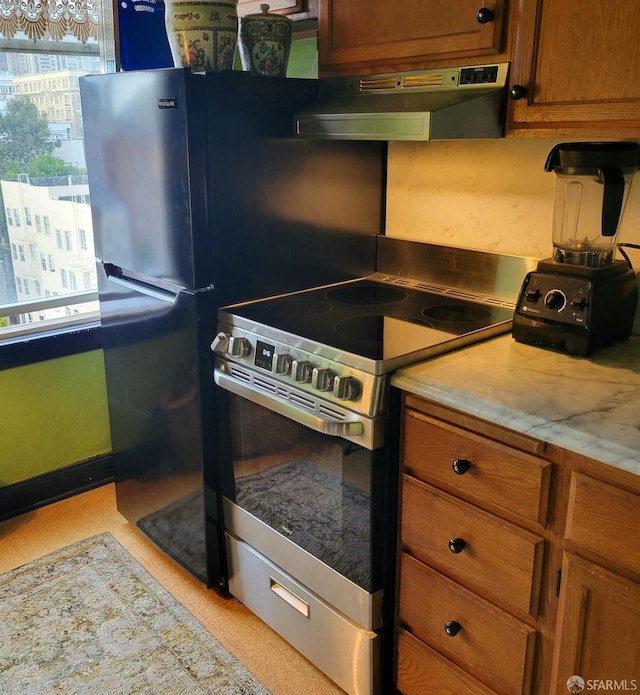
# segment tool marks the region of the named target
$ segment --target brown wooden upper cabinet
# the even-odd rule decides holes
[[[579,6],[571,0],[520,0],[514,9],[513,36],[513,59],[511,67],[508,135],[550,137],[578,135],[582,137],[640,138],[640,40],[640,7],[637,0],[592,0]]]
[[[321,76],[348,74],[365,74],[432,67],[435,61],[440,65],[450,65],[451,61],[474,64],[494,61],[503,48],[503,33],[505,0],[345,0],[318,0],[318,40],[319,72]]]
[[[269,4],[269,12],[285,15],[294,20],[313,19],[317,18],[317,0],[266,0],[238,0],[237,6],[238,16],[243,17],[250,14],[259,14],[261,11],[260,6],[263,4]]]

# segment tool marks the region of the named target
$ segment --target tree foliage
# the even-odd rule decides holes
[[[44,155],[51,155],[59,144],[49,140],[49,132],[47,119],[45,115],[40,113],[35,105],[27,97],[17,97],[7,102],[7,109],[5,114],[0,115],[0,178],[4,178],[8,168],[14,171],[22,167],[22,173],[26,173],[28,164],[32,159]]]

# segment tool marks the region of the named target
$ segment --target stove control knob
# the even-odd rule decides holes
[[[229,338],[228,351],[231,355],[239,357],[243,357],[249,355],[251,352],[251,345],[248,339],[243,337],[233,337],[233,336]]]
[[[329,369],[325,368],[314,368],[312,375],[312,387],[317,390],[325,392],[332,390],[333,377]]]
[[[219,332],[211,343],[210,348],[214,353],[225,354],[228,348],[230,334],[223,332]]]
[[[548,292],[545,296],[544,301],[545,306],[552,311],[556,311],[560,312],[566,305],[567,299],[565,295],[562,291],[557,289],[553,289]]]
[[[355,400],[358,394],[358,382],[354,377],[348,376],[341,377],[335,376],[333,383],[333,395],[340,400]]]
[[[274,359],[273,372],[277,374],[287,375],[291,372],[292,366],[292,361],[290,355],[286,354],[275,354]]]
[[[306,383],[311,380],[312,370],[311,364],[307,361],[303,361],[293,360],[291,367],[291,374],[296,382]]]

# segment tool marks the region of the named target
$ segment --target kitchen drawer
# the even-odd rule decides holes
[[[485,597],[518,612],[536,617],[537,613],[544,541],[534,534],[418,480],[404,474],[402,482],[401,547],[428,564],[433,566]]]
[[[401,629],[398,633],[398,655],[396,687],[402,695],[470,695],[495,695],[494,691],[490,689],[409,633]]]
[[[244,604],[347,692],[380,695],[380,678],[379,667],[381,654],[380,635],[357,626],[247,544],[226,532],[225,543],[229,568],[229,592]]]
[[[578,473],[574,473],[571,480],[568,513],[565,533],[565,537],[577,544],[636,572],[640,572],[640,546],[637,542],[637,534],[640,527],[640,496]]]
[[[487,438],[472,434],[462,429],[436,421],[421,413],[407,408],[405,418],[403,463],[406,470],[419,479],[445,487],[468,500],[483,505],[483,503],[544,526],[547,518],[551,466],[549,462]]]
[[[489,686],[501,693],[519,694],[529,692],[535,647],[536,630],[522,622],[415,559],[405,555],[401,557],[399,600],[399,622],[401,626]]]

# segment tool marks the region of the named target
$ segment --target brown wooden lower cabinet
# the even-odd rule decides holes
[[[451,662],[446,659],[417,638],[401,629],[398,634],[398,651],[397,684],[399,691],[405,695],[483,695],[495,695],[494,691],[488,688]]]
[[[441,654],[499,692],[510,693],[526,692],[530,681],[535,648],[536,630],[422,563],[404,554],[401,559],[399,605],[399,622],[423,641],[436,649]]]
[[[405,399],[401,445],[400,504],[396,636],[396,688],[405,695],[567,695],[567,680],[575,675],[585,680],[585,690],[640,692],[640,476],[543,443],[408,394]],[[520,497],[525,501],[524,509],[517,508]]]
[[[552,681],[555,685],[554,694],[561,695],[567,692],[566,682],[574,674],[594,684],[598,682],[597,690],[640,691],[640,584],[630,580],[571,554],[566,554],[563,564],[558,627],[556,638]]]

